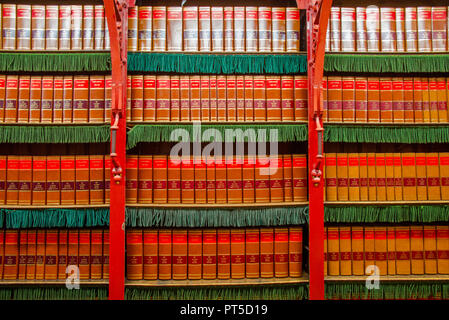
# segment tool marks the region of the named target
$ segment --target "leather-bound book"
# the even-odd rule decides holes
[[[292,154],[292,161],[293,165],[292,169],[293,173],[293,200],[296,202],[307,201],[307,160],[306,155]]]
[[[128,8],[128,51],[134,52],[133,51],[138,51],[138,8],[139,7],[136,6]]]
[[[104,113],[105,115],[105,80],[104,76],[99,76],[91,75],[89,81],[90,86],[89,95],[89,122],[97,123],[101,123],[105,122]]]
[[[447,123],[448,121],[448,113],[447,109],[448,107],[448,103],[446,78],[437,78],[437,86],[438,108],[438,118],[440,123]]]
[[[226,78],[226,96],[227,112],[226,110],[227,116],[227,121],[236,121],[237,119],[237,104],[236,97],[237,99],[236,92],[236,77],[233,75],[227,75]]]
[[[241,122],[245,121],[245,95],[244,80],[244,76],[240,75],[241,76],[236,76],[236,110],[237,108],[236,121]]]
[[[258,52],[258,8],[254,6],[246,6],[245,9],[245,28],[246,52]]]
[[[421,52],[432,52],[432,7],[424,7],[422,6],[417,8],[417,17],[418,51]]]
[[[6,75],[0,75],[0,123],[3,123],[4,121],[4,109],[5,105],[6,87]]]
[[[89,95],[89,76],[74,76],[73,87],[73,123],[84,123],[88,122],[88,117]]]
[[[416,168],[416,173],[417,195],[417,200],[427,200],[427,187],[426,160],[426,153],[421,152],[415,154]]]
[[[375,264],[379,269],[379,275],[383,276],[388,274],[387,261],[387,228],[385,227],[376,226],[374,229],[374,238],[375,260]]]
[[[425,153],[426,161],[426,166],[427,188],[428,200],[442,200],[441,194],[440,171],[439,158],[438,153]]]
[[[385,153],[385,160],[386,192],[386,200],[389,201],[394,201],[395,199],[395,180],[394,175],[395,177],[394,166],[394,158],[393,153]]]
[[[181,162],[177,159],[170,157],[168,159],[167,182],[168,181],[167,189],[168,203],[181,203]]]
[[[29,120],[30,88],[30,77],[28,76],[20,76],[19,81],[18,87],[19,89],[18,93],[17,112],[17,122],[20,123],[27,123]]]
[[[198,6],[187,6],[183,8],[183,51],[190,52],[195,52],[199,51],[198,22]]]
[[[396,123],[403,123],[404,121],[404,101],[403,82],[403,78],[392,78],[392,100],[393,118],[393,122]]]
[[[143,52],[150,52],[152,49],[152,6],[139,6],[138,9],[138,51]]]
[[[143,280],[143,229],[128,229],[126,232],[126,256],[127,280]]]
[[[254,78],[254,121],[259,122],[265,122],[267,119],[266,114],[267,116],[266,106],[267,102],[266,89],[266,83],[265,76],[256,75]]]
[[[153,182],[152,175],[153,168],[152,157],[151,155],[139,155],[138,162],[138,168],[137,172],[138,176],[137,192],[138,192],[137,198],[137,202],[141,204],[151,204],[153,199],[152,194],[153,193],[152,182]]]
[[[327,241],[328,263],[328,274],[332,276],[336,276],[340,275],[340,262],[339,255],[340,257],[339,238],[339,227],[327,227]]]
[[[395,227],[393,226],[388,226],[387,229],[387,263],[388,275],[395,275],[396,273],[396,247],[395,240],[396,242],[395,233]]]
[[[71,39],[72,35],[71,31],[72,17],[72,10],[71,5],[59,5],[59,21],[58,42],[59,42],[58,46],[59,50],[64,51],[71,49]]]
[[[367,17],[366,12],[366,7],[356,7],[356,46],[357,52],[367,52],[367,38],[366,21]]]
[[[262,7],[258,7],[258,24],[259,46],[259,52],[272,52],[272,7],[266,7],[260,6]]]
[[[138,155],[127,155],[126,164],[126,204],[137,204],[138,182]]]
[[[66,278],[66,268],[67,264],[68,244],[68,230],[66,229],[60,229],[58,235],[58,255],[57,259],[58,263],[57,268],[57,278],[61,280]],[[34,238],[35,240],[35,236],[34,234]]]
[[[73,77],[71,76],[64,76],[63,81],[63,123],[69,123],[73,122]],[[30,107],[31,109],[31,104]]]
[[[151,122],[156,120],[156,75],[144,75],[144,79],[143,102],[143,121],[147,121]]]
[[[337,159],[337,197],[338,201],[348,201],[349,199],[348,166],[348,158],[346,153],[337,153],[336,157]]]
[[[3,271],[4,253],[4,230],[0,230],[0,280],[3,279]],[[1,11],[1,7],[0,9]]]
[[[41,122],[42,98],[42,76],[31,76],[30,85],[30,92],[29,123],[37,123]],[[8,103],[6,103],[5,110],[5,122],[7,122],[9,112],[8,111]],[[7,85],[7,100],[8,98],[8,91],[9,87]],[[15,118],[15,114],[13,117]],[[8,79],[9,81],[9,76]]]
[[[104,230],[103,235],[103,279],[109,279],[109,253],[110,241],[109,230]]]
[[[169,229],[159,229],[158,240],[158,275],[159,273],[158,279],[163,280],[168,280],[172,278],[172,231]]]
[[[381,41],[380,32],[380,16],[379,7],[373,5],[366,8],[366,18],[367,40],[367,52],[380,52],[380,39]]]
[[[395,27],[394,32],[396,40],[396,51],[399,52],[405,52],[406,47],[405,28],[405,8],[394,8],[395,16],[395,21],[393,21],[393,23]]]
[[[143,280],[154,280],[158,279],[158,231],[155,229],[144,229],[143,232]]]
[[[70,162],[65,156],[60,157],[58,156],[47,156],[46,165],[46,205],[75,204],[75,165],[74,161]],[[89,187],[87,185],[87,191],[89,191]],[[66,191],[72,191],[71,194]],[[89,193],[87,193],[87,197],[89,197]],[[41,178],[45,178],[45,174],[44,176]],[[61,190],[63,191],[61,195]]]
[[[328,242],[328,227],[325,226],[324,229],[324,242],[323,246],[324,264],[324,276],[327,276],[328,274],[328,248],[327,250]]]
[[[217,271],[218,279],[230,279],[231,275],[231,234],[229,229],[217,229]]]
[[[19,86],[19,77],[16,75],[7,75],[6,82],[6,91],[4,109],[4,123],[10,123],[17,122],[17,105]],[[39,106],[40,104],[40,85],[39,87]],[[30,96],[31,104],[34,102],[32,100],[33,96]],[[32,122],[31,120],[30,118],[30,122]]]
[[[195,186],[194,167],[193,160],[191,156],[181,157],[181,202],[190,204],[195,203]]]
[[[294,121],[307,121],[307,102],[308,104],[307,91],[308,83],[306,77],[302,76],[294,75],[294,109],[295,107],[294,114]],[[323,103],[328,100],[323,98],[324,99]],[[327,96],[327,89],[322,89],[326,91]]]
[[[217,229],[204,229],[203,232],[202,255],[202,279],[208,280],[212,279],[216,279],[217,275]]]
[[[429,90],[430,110],[430,122],[435,123],[439,122],[438,121],[438,112],[439,114],[438,107],[438,89],[437,78],[434,78],[434,77],[429,79]]]
[[[359,154],[355,153],[349,153],[347,162],[348,166],[348,190],[349,194],[348,201],[360,201],[360,173]]]
[[[211,7],[201,6],[200,6],[198,10],[199,24],[199,51],[204,51],[208,52],[211,51]]]
[[[393,122],[393,99],[392,82],[392,78],[380,78],[380,121],[383,123],[389,123]]]
[[[226,52],[230,52],[234,51],[234,14],[233,7],[231,6],[225,6],[223,9],[223,43],[224,51]]]
[[[342,122],[342,77],[328,77],[327,88],[327,94],[328,102],[327,106],[328,112],[328,122]]]
[[[31,5],[23,4],[17,4],[17,10],[16,15],[17,15],[16,35],[17,39],[16,40],[16,46],[17,50],[31,50]]]
[[[256,161],[255,172],[255,195],[256,203],[268,203],[270,200],[270,186],[269,173],[270,169],[269,168],[270,164],[269,159],[257,157]]]
[[[5,204],[6,198],[6,185],[7,179],[6,181],[7,173],[6,168],[7,160],[7,156],[0,156],[0,205],[1,205]]]
[[[82,16],[82,5],[72,5],[71,8],[71,50],[77,51],[81,51],[82,49],[82,25],[83,21]]]
[[[327,122],[328,120],[328,94],[327,90],[328,88],[327,77],[323,77],[322,86],[322,99],[323,103],[322,108],[323,108],[322,113],[322,117],[323,121]],[[309,88],[308,87],[308,82],[306,79],[305,86],[306,86],[305,89]],[[307,111],[305,111],[305,121],[307,121]],[[305,105],[307,106],[307,101],[306,99]]]
[[[432,52],[442,52],[447,51],[447,36],[448,24],[447,7],[431,7],[432,31]]]
[[[170,118],[172,122],[175,122],[180,120],[180,80],[178,75],[171,75],[170,78]]]
[[[284,188],[283,165],[283,160],[282,155],[279,155],[270,159],[269,177],[270,181],[270,202],[273,203],[284,202]]]
[[[274,269],[275,277],[277,278],[288,277],[289,273],[289,235],[288,228],[274,228],[274,254],[275,258]]]
[[[368,201],[368,173],[367,154],[365,153],[360,153],[358,154],[359,160],[359,180],[360,200],[363,201]]]
[[[216,157],[215,158],[215,176],[216,182],[215,186],[216,192],[216,203],[227,203],[227,170],[225,158],[223,158],[218,156]]]
[[[174,229],[172,233],[173,241],[172,257],[173,271],[173,280],[183,280],[187,279],[188,273],[188,234],[187,230],[183,229]]]
[[[89,50],[93,50],[94,48],[94,39],[95,41],[94,34],[94,22],[95,24],[94,17],[94,6],[92,5],[83,5],[83,49],[84,51]]]
[[[224,46],[223,17],[223,7],[211,7],[211,41],[212,51],[216,52],[220,52],[224,51]]]
[[[19,247],[18,252],[18,280],[22,280],[26,279],[26,271],[27,249],[27,231],[26,229],[22,229],[20,230],[19,231],[19,235],[18,240],[19,238],[18,247]]]
[[[108,36],[110,35],[105,33],[105,22],[107,25],[107,22],[105,18],[104,7],[103,5],[95,5],[94,8],[94,50],[98,51],[103,50],[105,50],[104,44],[105,40],[105,37],[110,37]]]
[[[365,226],[364,229],[364,258],[365,262],[364,266],[365,270],[365,274],[367,275],[371,274],[371,272],[367,272],[367,267],[375,264],[375,236],[374,227],[370,226]]]
[[[192,229],[188,231],[188,280],[198,280],[202,278],[202,246],[203,242],[202,235],[202,229]]]
[[[399,153],[393,153],[393,161],[394,181],[394,197],[396,201],[402,201],[403,199],[403,182],[402,175],[401,158],[401,154]]]
[[[362,226],[351,226],[351,255],[352,271],[352,275],[365,275],[364,262],[364,235]]]
[[[32,156],[20,156],[19,161],[19,186],[18,205],[31,205],[32,187],[31,188],[33,171],[32,168]]]
[[[202,204],[207,203],[207,196],[206,175],[207,175],[206,168],[206,163],[204,158],[200,157],[194,157],[194,173],[195,203]]]
[[[210,121],[210,96],[209,92],[210,88],[209,76],[205,75],[207,76],[201,76],[200,88],[201,92],[200,91],[201,101],[201,121],[207,122]]]
[[[355,122],[355,81],[354,77],[342,77],[342,114],[343,122]]]
[[[215,162],[214,158],[210,156],[206,156],[205,163],[206,161],[206,181],[207,203],[210,204],[214,204],[216,200],[216,194],[215,190],[216,186]]]
[[[375,158],[376,156],[376,188],[377,186],[376,193],[376,200],[379,201],[386,201],[387,199],[386,192],[387,188],[386,177],[387,179],[386,172],[386,154],[384,153],[376,153]]]
[[[273,7],[272,10],[272,52],[286,52],[286,7]]]
[[[245,229],[231,229],[231,261],[231,279],[241,279],[245,277]]]
[[[50,51],[58,50],[58,46],[59,14],[59,9],[57,5],[46,5],[46,13],[45,30],[46,28],[45,37],[46,46],[45,49],[46,51]],[[72,50],[82,49],[82,35],[81,31],[82,19],[82,6],[76,6],[72,6],[72,25],[74,20],[73,7],[79,7],[79,12],[77,9],[75,17],[76,17],[75,21],[80,21],[79,27],[81,28],[75,30],[79,30],[80,48],[73,46],[73,28],[72,31]]]
[[[32,5],[31,8],[31,49],[37,51],[41,51],[45,50],[45,5]]]
[[[352,52],[356,51],[356,9],[348,7],[342,7],[341,10],[341,51],[346,52]]]
[[[380,109],[380,80],[381,79],[377,78],[372,77],[374,78],[368,78],[368,102],[367,106],[368,110],[368,122],[380,122],[380,118],[381,114]]]
[[[336,153],[325,153],[325,176],[326,198],[327,201],[337,201],[337,166],[336,168],[337,162]]]
[[[19,161],[20,157],[16,156],[8,155],[7,159],[6,182],[6,205],[17,205],[18,201],[19,193],[18,194],[19,186]]]
[[[332,7],[331,9],[329,21],[330,30],[331,51],[333,52],[337,52],[341,51],[341,8],[337,7]]]
[[[18,270],[19,240],[19,230],[7,229],[4,232],[5,237],[4,244],[4,251],[3,274],[3,280],[16,280],[18,275]]]
[[[50,123],[52,122],[53,110],[53,87],[54,85],[53,76],[43,76],[42,79],[42,89],[41,112],[41,123]]]
[[[154,155],[153,158],[153,203],[167,203],[167,156],[163,155]]]
[[[414,226],[410,226],[410,235],[411,257],[411,274],[416,274],[420,275],[424,274],[424,243],[423,226],[416,226],[412,225]]]
[[[36,236],[37,232],[36,229],[31,229],[27,230],[27,236],[26,263],[26,280],[34,280],[35,278],[35,274],[36,252]],[[4,234],[0,233],[0,241],[3,241],[3,235]],[[0,251],[4,248],[1,244],[0,246],[2,248]]]
[[[430,99],[431,93],[429,86],[429,78],[414,78],[415,82],[414,91],[414,96],[415,104],[414,102],[415,112],[415,122],[423,122],[427,123],[431,122],[431,103]]]
[[[184,76],[180,76],[180,120],[183,122],[187,122],[191,120],[190,111],[190,76],[186,75],[182,75]],[[226,108],[226,104],[225,107],[223,108]]]
[[[144,86],[143,81],[144,83],[143,75],[131,75],[131,89],[132,93],[131,106],[131,121],[143,121],[143,104]],[[91,87],[91,93],[92,91],[92,85]],[[164,77],[166,76],[161,76]]]
[[[441,200],[449,200],[449,153],[444,152],[440,152],[439,155],[440,170],[441,192]]]
[[[243,203],[243,190],[242,186],[243,184],[242,171],[242,167],[243,159],[236,156],[227,158],[226,157],[227,176],[227,203]]]
[[[423,248],[424,252],[424,274],[437,274],[437,253],[436,230],[435,226],[424,225],[423,235],[424,239],[424,244]]]
[[[85,205],[89,204],[90,199],[89,198],[89,189],[90,185],[89,178],[90,180],[89,173],[89,161],[88,156],[75,155],[75,182],[76,180],[75,187],[75,191],[76,189],[75,196],[75,203]],[[48,176],[47,179],[48,181]]]
[[[437,255],[437,264],[438,274],[449,274],[449,226],[439,225],[436,228]]]
[[[104,200],[104,155],[89,155],[90,179],[90,204],[94,204],[96,205],[105,203]]]
[[[376,201],[377,199],[377,192],[376,188],[377,184],[376,173],[376,154],[374,153],[367,153],[367,162],[368,184],[368,200],[371,201]]]
[[[246,244],[245,250],[246,252],[246,260],[245,258],[246,263],[245,268],[246,266],[246,278],[260,278],[260,237],[258,228],[250,228],[246,230],[245,238]]]
[[[183,34],[182,17],[182,7],[167,7],[167,51],[182,51],[182,38]],[[156,13],[156,8],[153,8],[153,13]],[[153,16],[153,21],[156,21]]]
[[[90,249],[91,245],[90,234],[90,229],[80,229],[79,232],[79,268],[80,280],[88,280],[90,277]]]
[[[47,229],[46,232],[45,256],[45,280],[56,280],[58,275],[58,229]]]
[[[396,246],[396,270],[398,275],[411,275],[410,246],[410,227],[406,226],[395,226]]]
[[[300,14],[298,8],[291,7],[287,7],[286,10],[286,52],[300,52]]]
[[[191,121],[195,121],[196,122],[201,121],[201,89],[200,87],[201,83],[200,76],[198,75],[194,75],[190,76],[189,84],[190,88],[190,111]],[[159,97],[158,95],[158,99],[159,101]]]
[[[302,268],[303,254],[302,256],[303,234],[302,227],[290,227],[289,230],[289,277],[298,278],[302,276]]]
[[[39,229],[37,230],[36,251],[36,274],[35,279],[38,280],[43,280],[45,276],[45,259],[46,237],[46,230],[44,229]]]
[[[131,110],[132,92],[132,76],[130,75],[127,76],[126,95],[127,96],[126,103],[126,111],[125,109],[126,117],[126,121],[131,121],[131,114],[132,116]]]
[[[244,52],[245,50],[245,7],[239,6],[234,6],[234,52]]]
[[[102,279],[102,255],[103,247],[102,243],[103,241],[103,231],[100,229],[91,229],[91,240],[90,263],[90,279]]]
[[[281,105],[282,113],[281,117],[282,121],[294,121],[294,80],[293,76],[281,76]]]
[[[404,96],[404,121],[407,122],[416,122],[414,119],[414,85],[413,78],[404,78],[403,84]]]
[[[110,190],[111,170],[111,160],[110,155],[105,155],[104,158],[104,188],[105,200],[105,204],[109,204],[110,198]]]
[[[290,154],[283,154],[282,157],[283,179],[283,187],[284,201],[287,202],[293,202],[293,166],[292,155]]]
[[[340,263],[340,275],[345,276],[352,275],[351,248],[351,227],[347,226],[340,226],[339,229],[339,241]]]
[[[213,75],[209,75],[209,82],[210,88],[209,92],[210,98],[210,121],[215,122],[213,121],[217,121],[217,76]]]
[[[53,81],[54,85],[53,90],[53,123],[62,123],[63,119],[63,76],[55,76]]]
[[[3,4],[2,7],[2,50],[15,50],[16,48],[16,4]]]
[[[396,52],[396,12],[395,8],[389,7],[380,7],[381,41],[381,52]]]
[[[158,75],[156,81],[156,98],[157,96],[156,105],[156,121],[164,121],[166,122],[170,120],[170,75]],[[134,94],[133,97],[134,100]]]
[[[61,183],[60,187],[61,193],[60,191],[61,203],[63,205],[75,205],[75,156],[61,156],[60,175],[60,183]]]

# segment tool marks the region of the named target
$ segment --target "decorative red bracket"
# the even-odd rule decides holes
[[[104,0],[105,13],[109,32],[111,52],[112,78],[111,142],[110,147],[111,164],[110,179],[110,214],[109,285],[109,300],[123,300],[125,289],[125,199],[126,165],[126,133],[127,67],[128,27],[128,8],[135,5],[135,0]]]

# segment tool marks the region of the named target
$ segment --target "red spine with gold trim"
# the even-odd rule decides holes
[[[154,229],[144,229],[143,232],[143,276],[144,280],[154,280],[158,279],[158,231]]]
[[[201,94],[200,93],[201,99],[201,121],[207,122],[210,121],[210,87],[209,76],[203,76],[202,74],[200,82]]]
[[[261,278],[272,278],[274,275],[274,228],[261,228],[260,231],[260,274]]]
[[[21,229],[20,231],[19,229],[18,256],[18,280],[22,280],[26,279],[26,271],[27,249],[27,230],[25,229]]]
[[[32,187],[31,188],[32,180],[32,172],[33,174],[32,165],[32,156],[20,156],[19,163],[19,186],[18,205],[31,205]]]
[[[156,75],[144,75],[143,86],[144,84],[143,93],[143,121],[156,121]]]
[[[68,230],[67,255],[67,265],[72,265],[79,266],[79,230],[77,229],[70,229]]]
[[[75,205],[75,156],[61,156],[60,175],[60,187],[61,205]]]
[[[17,105],[19,86],[19,77],[16,75],[7,75],[6,80],[6,90],[4,110],[4,123],[12,123],[17,122]],[[39,92],[39,106],[40,104],[40,91]],[[32,105],[32,95],[30,99]],[[40,85],[39,88],[40,89]]]
[[[58,241],[58,276],[57,278],[61,280],[66,278],[66,268],[67,264],[68,244],[68,230],[61,230],[63,229],[59,230]]]
[[[150,155],[139,155],[138,164],[138,182],[137,189],[138,193],[137,198],[137,202],[143,204],[147,204],[152,203],[153,198],[152,195],[153,180],[152,169],[153,169],[152,156]]]
[[[167,203],[167,156],[159,155],[154,155],[153,158],[153,203]]]
[[[342,77],[342,114],[343,122],[355,122],[355,81],[354,77]]]
[[[100,123],[105,122],[104,113],[105,115],[105,80],[104,76],[99,76],[91,75],[89,81],[90,86],[89,95],[89,122],[94,123]]]
[[[180,121],[185,122],[183,121],[187,121],[187,122],[191,120],[190,111],[190,80],[188,75],[183,75],[181,76],[180,77]]]
[[[89,114],[88,115],[89,97],[89,76],[74,76],[73,87],[73,123],[84,123],[88,122],[88,118]]]
[[[180,160],[173,157],[168,157],[168,164],[167,179],[168,183],[167,187],[168,189],[167,193],[168,197],[168,203],[181,203],[181,164]]]
[[[269,168],[270,164],[268,158],[257,157],[256,161],[255,174],[255,195],[256,203],[268,203],[270,200],[270,193]]]
[[[241,279],[245,277],[245,229],[231,229],[231,279]]]
[[[9,155],[7,159],[6,174],[7,174],[6,183],[6,205],[17,205],[18,201],[19,193],[18,194],[19,186],[19,157],[15,156]]]
[[[69,123],[73,122],[73,77],[71,76],[64,76],[63,81],[63,123]],[[30,108],[31,110],[31,106],[30,104]]]
[[[283,160],[282,155],[279,155],[270,159],[270,172],[269,176],[270,182],[270,203],[283,202],[284,200],[284,184],[283,169],[282,164],[283,166]]]
[[[45,261],[45,280],[57,280],[58,266],[58,229],[50,229],[46,231]]]
[[[282,121],[293,121],[294,119],[294,76],[281,76],[281,97]]]
[[[90,279],[102,279],[102,256],[103,246],[102,242],[103,236],[103,231],[100,229],[91,229],[91,239],[90,270]]]
[[[43,76],[42,79],[42,90],[41,113],[41,123],[50,123],[52,122],[53,110],[53,88],[54,84],[53,80],[53,76]]]
[[[342,122],[342,77],[328,77],[327,86],[327,93],[328,101],[327,105],[328,115],[328,122]]]
[[[236,97],[237,99],[236,92],[237,94],[236,88],[237,84],[236,81],[236,77],[232,75],[227,75],[226,78],[226,96],[227,102],[226,100],[227,109],[226,113],[227,117],[227,121],[236,121],[237,119],[237,104]]]
[[[393,115],[393,122],[396,123],[403,123],[404,121],[404,100],[403,83],[403,79],[401,78],[392,78],[392,95],[393,103],[392,101]]]
[[[75,158],[75,179],[76,183],[75,184],[75,203],[85,205],[89,204],[90,199],[89,192],[89,163],[88,156],[84,156],[76,155]]]
[[[215,164],[215,160],[214,158],[210,156],[206,156],[206,181],[207,203],[210,204],[214,204],[216,201],[216,181]]]
[[[195,203],[202,204],[203,204],[207,203],[206,180],[206,164],[204,158],[200,157],[195,157],[194,160],[194,173],[195,187],[194,185],[195,191]]]
[[[229,279],[231,275],[231,263],[230,265],[231,259],[231,235],[229,229],[218,229],[217,232],[217,279]]]
[[[127,155],[126,164],[126,204],[137,204],[138,176],[138,155]]]
[[[266,88],[266,83],[265,76],[261,75],[255,75],[254,78],[254,121],[259,122],[265,122],[267,119],[267,112],[266,107],[267,103]]]
[[[193,159],[189,156],[181,158],[181,202],[190,204],[195,203],[195,189],[194,168]]]
[[[190,111],[191,121],[201,121],[201,90],[200,85],[201,83],[200,76],[194,75],[190,77],[189,83],[190,89]]]
[[[393,122],[393,99],[392,82],[392,78],[381,78],[380,81],[380,117],[380,121],[384,123],[385,122],[389,123]]]
[[[34,280],[35,278],[35,274],[36,252],[36,245],[37,237],[36,239],[37,231],[34,229],[29,229],[27,232],[27,250],[26,255],[27,253],[26,260],[26,279],[29,280]],[[2,233],[1,235],[0,233],[1,238],[3,237]],[[1,242],[3,239],[0,240]]]
[[[368,100],[367,93],[368,87],[368,79],[365,77],[356,77],[355,80],[355,122],[367,122],[367,112],[368,106],[367,108]]]
[[[41,106],[42,100],[41,102],[42,88],[42,77],[38,76],[31,76],[31,80],[30,85],[31,85],[30,94],[30,108],[29,123],[37,123],[41,121]],[[5,113],[5,123],[7,120],[7,106],[6,104]]]
[[[167,229],[160,229],[158,236],[158,272],[159,276],[158,279],[163,280],[168,280],[172,278],[172,231]]]
[[[18,275],[18,265],[19,245],[18,247],[19,241],[19,230],[14,230],[8,229],[4,231],[5,236],[4,245],[4,251],[3,274],[3,280],[16,280]]]
[[[47,169],[46,162],[46,156],[33,156],[33,162],[32,166],[33,170],[32,185],[32,195],[31,193],[32,199],[31,204],[34,205],[41,205],[41,206],[46,204],[46,173]]]
[[[79,232],[79,268],[80,280],[86,280],[90,279],[90,251],[91,245],[90,234],[90,230],[86,229],[80,229]]]
[[[215,175],[216,203],[226,203],[227,201],[227,172],[226,163],[225,159],[217,156],[216,158],[215,156]]]
[[[242,185],[243,193],[243,203],[254,203],[255,201],[255,174],[255,156],[245,156],[242,167],[242,177],[243,187]]]
[[[380,83],[379,78],[368,78],[368,97],[367,95],[368,101],[367,108],[368,122],[380,122],[380,101],[381,103],[380,96]]]
[[[281,81],[279,76],[266,76],[266,88],[267,110],[267,121],[272,121],[277,122],[281,121]]]
[[[294,84],[295,88],[294,89],[295,110],[294,121],[307,121],[307,100],[308,102],[307,93],[307,80],[305,76],[299,76],[295,75],[294,78]],[[327,92],[327,88],[322,89]],[[325,99],[325,100],[327,104],[327,99]]]
[[[95,205],[104,204],[104,155],[89,155],[90,179],[90,204]]]
[[[246,229],[246,233],[245,238],[246,246],[245,250],[246,254],[245,264],[246,270],[246,278],[260,278],[260,236],[258,228],[250,228]]]
[[[242,203],[243,198],[242,181],[242,165],[243,159],[237,157],[230,158],[226,158],[227,174],[227,195],[228,203]]]
[[[29,121],[29,117],[30,87],[30,77],[28,76],[20,76],[19,79],[19,83],[18,87],[19,87],[17,107],[17,122],[20,123],[26,123]]]
[[[173,280],[183,280],[187,279],[188,271],[187,267],[188,241],[188,234],[187,230],[183,229],[173,229],[173,249],[172,253],[173,269]]]
[[[173,122],[180,121],[180,80],[178,75],[171,75],[170,78],[170,120]]]
[[[288,277],[289,255],[289,243],[288,228],[274,228],[274,254],[275,258],[274,269],[275,277],[278,278],[284,277]]]
[[[126,255],[127,279],[132,280],[143,280],[143,229],[129,229],[126,233]]]
[[[53,123],[62,123],[63,119],[63,76],[56,76],[54,77],[53,98]]]
[[[170,120],[170,75],[158,75],[156,81],[156,98],[157,96],[156,105],[156,121],[164,121],[166,122]],[[134,100],[134,94],[133,97]]]
[[[198,280],[202,278],[202,245],[203,241],[202,234],[202,229],[192,229],[188,231],[188,260],[187,258],[188,266],[188,280]]]
[[[293,172],[293,201],[298,202],[307,201],[307,159],[305,155],[292,154]]]
[[[302,276],[302,270],[303,254],[302,256],[303,248],[303,234],[302,227],[289,227],[289,243],[288,247],[289,259],[289,277],[298,278]]]
[[[217,275],[217,229],[203,229],[202,256],[202,279],[216,279]]]

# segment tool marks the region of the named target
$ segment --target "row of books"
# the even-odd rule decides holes
[[[95,229],[10,229],[4,230],[0,228],[0,279],[7,280],[62,280],[68,277],[84,280],[109,279],[109,230]]]
[[[58,76],[0,75],[0,122],[12,123],[103,123],[111,119],[111,94],[112,80],[111,76],[92,75]]]
[[[346,7],[332,7],[327,33],[326,46],[326,51],[337,52],[424,52],[443,52],[448,51],[448,17],[447,13],[448,7],[434,7],[426,6],[401,8],[369,6],[356,8]]]
[[[400,275],[449,274],[449,227],[445,225],[422,225],[402,226],[357,226],[325,227],[325,274],[333,276],[370,275],[375,271],[371,266],[377,266],[376,274],[383,275]]]
[[[298,202],[307,201],[307,162],[306,155],[294,154],[283,154],[273,159],[269,162],[255,157],[237,157],[222,159],[184,157],[180,160],[164,155],[127,155],[126,200],[127,204],[174,203],[192,204],[261,203]]]
[[[171,279],[178,280],[264,278],[281,278],[286,277],[299,278],[302,274],[302,227],[292,227],[290,228],[258,228],[208,229],[135,229],[127,230],[126,236],[127,260],[127,280],[167,280]]]
[[[330,201],[396,201],[449,200],[449,153],[445,152],[435,153],[410,152],[406,153],[325,153],[325,200]]]
[[[325,77],[323,84],[323,94],[325,114],[323,120],[330,122],[340,122],[407,123],[448,123],[449,82],[447,78],[441,77],[437,78],[417,77],[381,77]]]
[[[53,206],[64,205],[99,205],[109,203],[110,161],[109,155],[81,155],[51,156],[16,156],[12,155],[0,156],[0,204],[13,205]]]
[[[152,51],[251,52],[298,52],[300,40],[300,22],[299,9],[292,7],[232,7],[186,6],[182,7],[148,6],[136,6],[128,9],[128,50],[148,52]],[[104,7],[100,5],[49,5],[3,4],[2,12],[3,42],[2,50],[109,50],[110,46],[106,20],[104,14]]]

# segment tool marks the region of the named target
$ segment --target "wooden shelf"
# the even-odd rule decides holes
[[[284,207],[303,206],[307,206],[309,202],[282,202],[278,203],[234,203],[212,204],[177,204],[166,203],[158,204],[126,204],[126,207],[152,208],[209,208],[213,209],[222,208],[224,209],[229,208],[249,208],[256,207],[254,208],[267,207]]]
[[[399,282],[430,281],[449,281],[449,275],[391,275],[387,276],[380,276],[379,281],[392,282]],[[335,282],[355,282],[366,281],[368,276],[326,276],[324,281]]]
[[[46,285],[53,286],[57,285],[57,286],[66,284],[66,280],[59,280],[0,280],[0,287],[3,286],[39,286]],[[102,286],[107,285],[109,284],[109,280],[80,280],[80,287],[83,286]]]
[[[211,280],[128,280],[125,282],[125,286],[130,287],[193,287],[216,286],[251,286],[274,285],[280,285],[297,284],[308,283],[308,275],[304,274],[302,278],[268,278],[246,279]]]
[[[381,206],[388,205],[388,206],[401,205],[449,205],[449,200],[443,201],[324,201],[324,205],[340,206],[354,205],[359,206],[365,206],[369,205],[376,206]]]
[[[333,125],[337,125],[341,126],[348,125],[372,126],[421,126],[425,127],[432,126],[449,126],[449,122],[443,123],[413,123],[405,122],[401,123],[393,122],[335,122],[325,121],[324,124],[332,126]]]
[[[328,55],[352,55],[356,54],[358,55],[369,56],[373,55],[377,56],[388,55],[401,55],[405,56],[410,55],[418,55],[422,56],[435,55],[445,55],[449,54],[449,51],[433,52],[381,52],[383,51],[375,52],[370,52],[348,51],[340,51],[336,52],[332,51],[326,51],[325,54]]]
[[[195,123],[201,123],[201,125],[268,125],[266,126],[275,125],[298,125],[307,124],[307,121],[294,121],[276,122],[264,121],[266,122],[256,121],[249,122],[241,121],[199,121],[195,122],[191,121],[154,121],[150,122],[140,121],[127,121],[127,126],[142,125],[192,125]]]
[[[0,127],[3,126],[35,126],[39,127],[56,126],[77,126],[75,127],[82,126],[101,126],[110,125],[110,123],[109,122],[89,123],[31,123],[27,122],[19,123],[8,123],[2,122],[1,124],[0,122]]]
[[[53,209],[51,208],[58,209],[87,209],[104,208],[108,208],[111,206],[108,204],[103,204],[101,205],[55,205],[35,206],[31,205],[27,206],[21,205],[0,205],[0,209],[15,209],[19,210],[34,209],[34,210],[41,209]]]

